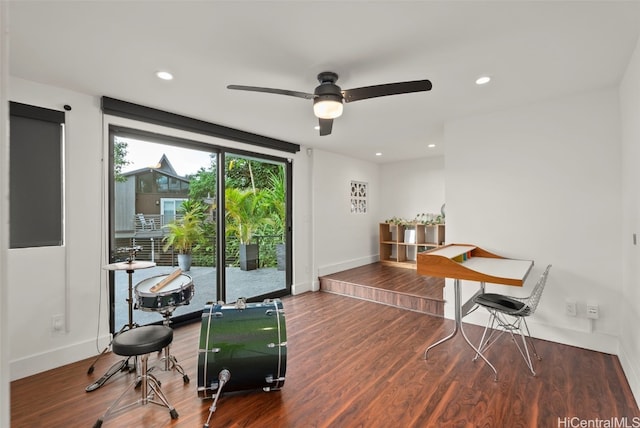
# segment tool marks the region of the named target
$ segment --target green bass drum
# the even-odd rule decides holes
[[[227,369],[231,375],[229,379],[224,385],[223,392],[261,388],[266,391],[281,389],[285,381],[287,346],[284,313],[282,303],[278,298],[258,303],[245,303],[242,299],[234,304],[217,304],[207,303],[203,311],[198,356],[198,395],[202,398],[213,398],[218,391],[220,371]]]

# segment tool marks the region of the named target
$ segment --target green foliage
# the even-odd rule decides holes
[[[249,189],[243,190],[236,188],[227,188],[225,191],[225,203],[227,222],[227,233],[235,235],[241,244],[251,244],[253,236],[262,226],[272,222],[269,213],[270,207],[266,202],[265,192],[261,190],[254,192]]]
[[[275,173],[280,166],[275,164],[268,163],[261,161],[229,156],[226,159],[226,168],[225,187],[233,187],[241,189],[256,189],[263,188],[265,184],[269,182],[269,173]]]
[[[272,220],[273,230],[270,234],[279,235],[283,241],[284,239],[286,216],[286,193],[285,172],[283,166],[279,166],[278,170],[274,172],[269,172],[268,179],[269,187],[263,191],[265,191],[265,202],[270,208],[270,215]]]
[[[122,140],[116,138],[114,142],[114,158],[113,162],[114,172],[114,180],[117,182],[124,182],[128,179],[122,175],[122,168],[130,164],[130,161],[126,160],[126,157],[128,153],[128,146],[126,142]]]
[[[190,177],[189,188],[189,198],[195,200],[202,200],[210,196],[213,197],[216,193],[216,184],[217,180],[216,176],[217,164],[216,160],[217,158],[215,154],[210,154],[211,162],[208,168],[201,167],[194,175]]]
[[[183,216],[166,225],[169,230],[168,234],[163,239],[165,252],[172,247],[181,254],[191,254],[194,249],[197,249],[203,237],[203,231],[202,226],[203,218],[200,212],[200,207],[194,204],[191,210],[186,210]],[[187,203],[185,202],[183,206]]]

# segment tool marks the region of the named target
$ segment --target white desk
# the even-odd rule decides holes
[[[489,252],[473,245],[463,244],[452,244],[417,254],[417,272],[422,275],[454,279],[455,311],[455,323],[453,332],[429,346],[424,353],[425,360],[430,349],[454,337],[459,330],[468,344],[492,369],[497,379],[497,372],[495,368],[477,349],[468,339],[462,327],[462,319],[474,305],[473,298],[484,291],[485,282],[515,286],[522,286],[534,263],[530,260],[509,259]],[[461,304],[461,279],[480,282],[480,289],[466,302]]]

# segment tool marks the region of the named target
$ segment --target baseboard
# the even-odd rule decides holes
[[[537,321],[533,317],[527,321],[532,337],[553,342],[609,354],[618,355],[619,351],[619,337],[608,334],[595,331],[591,332],[586,331],[569,329],[557,326],[548,325]],[[481,311],[477,311],[468,315],[464,318],[464,322],[477,325],[484,327],[488,320],[488,314]]]
[[[326,265],[318,267],[318,277],[329,275],[334,273],[343,271],[378,262],[379,258],[377,254],[360,258],[334,264]]]
[[[33,375],[87,358],[98,355],[96,344],[96,338],[51,350],[45,353],[41,353],[10,361],[9,366],[10,380],[12,381]],[[98,338],[98,345],[101,347],[106,347],[111,339],[111,335],[104,335]]]
[[[621,365],[637,404],[640,408],[640,375],[636,364],[634,364],[628,353],[623,345],[621,345],[619,350],[618,355]]]
[[[313,289],[313,283],[307,282],[303,282],[305,283],[292,284],[291,290],[291,294],[293,295],[297,295],[310,291],[318,291]]]

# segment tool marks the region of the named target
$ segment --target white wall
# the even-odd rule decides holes
[[[445,161],[443,156],[414,159],[407,161],[382,164],[380,168],[381,173],[380,180],[381,194],[380,209],[380,222],[393,217],[399,217],[407,219],[413,219],[420,213],[432,213],[439,214],[442,206],[445,202],[445,192],[444,171]]]
[[[618,303],[621,322],[620,349],[619,354],[621,362],[637,401],[640,406],[640,336],[637,331],[637,327],[640,323],[640,170],[638,166],[640,159],[640,97],[640,44],[633,55],[620,88],[622,144],[622,193],[623,197],[621,209],[622,229],[621,245],[622,249],[622,295]],[[633,242],[633,234],[638,234],[636,246]]]
[[[9,41],[7,36],[8,26],[7,2],[0,2],[0,427],[9,427],[10,413],[10,391],[9,382],[10,378],[9,359],[9,328],[7,275],[8,224],[9,210],[8,204],[9,186],[9,163],[8,156],[9,152],[8,99],[7,93],[9,70]]]
[[[617,91],[610,89],[449,122],[445,128],[446,147],[447,235],[448,242],[468,242],[508,257],[535,260],[535,265],[525,290],[515,290],[511,287],[493,286],[503,292],[525,295],[547,264],[554,264],[537,313],[530,323],[533,336],[616,354],[621,325],[619,306],[622,296],[621,228],[620,128]],[[587,300],[596,301],[600,307],[600,319],[592,323],[585,316]],[[564,315],[564,302],[567,297],[578,301],[578,317]],[[475,313],[466,320],[484,322],[484,314]]]
[[[373,262],[378,260],[378,233],[380,194],[379,168],[377,164],[353,159],[341,155],[319,150],[312,150],[312,202],[313,246],[314,276],[315,282],[314,289],[318,289],[317,277]],[[350,209],[350,181],[368,182],[368,212],[364,214],[351,214]]]
[[[102,268],[103,229],[102,180],[102,125],[97,99],[86,95],[12,78],[9,87],[10,100],[62,111],[63,105],[68,104],[73,108],[66,115],[65,231],[66,230],[65,246],[8,250],[9,339],[10,343],[11,378],[15,379],[96,354],[96,335],[99,321],[102,328],[99,346],[104,347],[108,341],[108,321],[105,280]],[[64,315],[66,325],[64,334],[51,334],[52,315]],[[34,210],[38,209],[38,195],[34,195]]]

